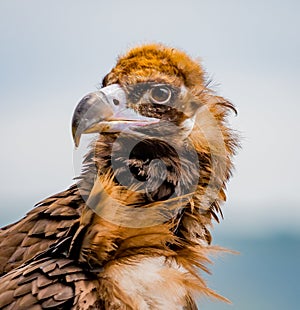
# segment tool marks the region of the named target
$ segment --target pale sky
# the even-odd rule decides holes
[[[203,1],[77,1],[1,0],[0,5],[0,102],[1,106],[0,123],[0,134],[2,145],[0,156],[1,179],[0,194],[2,201],[0,208],[0,224],[4,225],[21,217],[38,201],[69,186],[74,176],[73,163],[73,146],[71,137],[70,122],[74,107],[85,94],[96,89],[103,77],[115,63],[116,57],[137,44],[153,42],[160,42],[183,49],[193,57],[201,59],[209,77],[213,79],[218,94],[230,99],[237,107],[240,115],[230,117],[231,126],[241,132],[243,148],[235,159],[236,169],[234,176],[228,187],[228,201],[224,209],[225,220],[218,226],[225,232],[245,234],[292,232],[300,232],[299,140],[300,126],[299,118],[300,110],[298,91],[300,83],[300,34],[300,1],[235,1],[231,0]]]

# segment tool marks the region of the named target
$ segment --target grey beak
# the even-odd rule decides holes
[[[134,109],[128,108],[126,92],[117,83],[109,86],[105,87],[98,91],[86,95],[79,103],[75,109],[72,120],[72,133],[74,142],[76,147],[79,146],[81,135],[87,133],[101,132],[112,133],[119,132],[133,125],[136,126],[144,126],[151,123],[156,123],[160,120],[153,118],[146,117],[137,113]]]

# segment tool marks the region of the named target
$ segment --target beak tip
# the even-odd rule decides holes
[[[78,140],[74,140],[75,149],[76,148],[78,148],[80,140],[79,142],[79,138]]]
[[[73,139],[75,147],[77,148],[79,146],[80,142],[81,135],[79,134],[75,134],[74,136],[73,134]]]
[[[76,148],[79,146],[81,135],[78,131],[78,130],[77,126],[74,126],[73,124],[72,129],[72,136],[74,144]]]

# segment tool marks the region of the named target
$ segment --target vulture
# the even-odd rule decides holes
[[[92,141],[83,160],[81,172],[71,187],[38,203],[23,219],[0,230],[0,309],[197,309],[198,298],[209,297],[226,300],[207,286],[203,274],[209,272],[210,255],[220,249],[211,244],[211,225],[222,216],[221,205],[226,200],[225,189],[233,167],[232,160],[238,146],[238,137],[228,124],[227,118],[230,111],[236,112],[235,107],[227,100],[217,95],[211,90],[202,66],[183,51],[160,44],[148,44],[133,48],[117,60],[116,64],[104,78],[98,90],[83,97],[75,109],[72,120],[72,132],[75,145],[79,146],[82,135],[94,133],[95,137]]]

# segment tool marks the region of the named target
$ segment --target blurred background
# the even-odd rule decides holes
[[[85,94],[96,89],[104,76],[115,63],[116,57],[137,44],[159,42],[182,49],[202,62],[218,93],[232,101],[239,111],[238,117],[230,116],[230,124],[241,133],[243,146],[235,160],[236,171],[228,187],[228,200],[223,210],[225,219],[215,226],[213,233],[214,243],[239,251],[239,255],[223,255],[214,259],[213,275],[205,277],[211,287],[231,300],[233,304],[229,305],[205,300],[200,301],[201,309],[259,309],[298,309],[300,289],[300,221],[299,142],[300,124],[299,120],[300,106],[298,91],[300,83],[300,2],[296,0],[278,1],[235,1],[231,0],[201,1],[157,1],[75,1],[0,0],[0,102],[1,106],[0,121],[1,152],[0,157],[1,180],[0,189],[0,225],[6,225],[20,218],[38,201],[68,187],[76,173],[73,167],[73,148],[70,125],[73,108]]]

